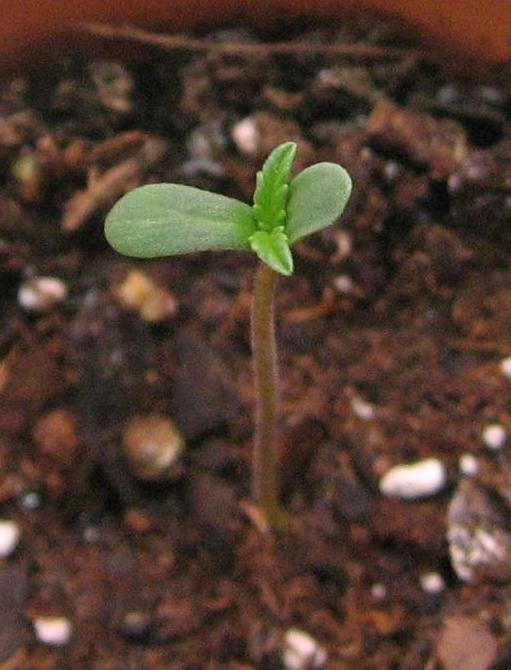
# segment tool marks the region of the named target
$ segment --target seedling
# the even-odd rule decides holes
[[[124,255],[141,258],[152,258],[208,250],[229,249],[254,252],[261,261],[256,272],[251,311],[251,332],[256,398],[256,414],[254,446],[253,496],[269,527],[282,528],[284,518],[279,499],[279,383],[274,318],[274,288],[278,273],[289,277],[295,271],[291,249],[298,241],[334,223],[342,214],[351,192],[351,180],[345,169],[335,164],[324,162],[308,167],[291,180],[290,174],[297,148],[294,142],[286,142],[273,150],[258,174],[252,206],[222,195],[179,184],[156,184],[143,186],[130,192],[117,202],[106,219],[105,234],[112,247]]]

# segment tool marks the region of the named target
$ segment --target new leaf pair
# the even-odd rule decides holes
[[[297,147],[294,142],[287,142],[274,149],[258,174],[252,207],[236,199],[188,186],[175,184],[158,184],[143,186],[132,191],[119,200],[108,215],[104,232],[112,247],[124,255],[142,258],[160,257],[215,249],[252,250],[264,262],[277,272],[288,276],[294,272],[291,247],[299,240],[331,224],[341,215],[351,192],[351,180],[347,172],[339,165],[323,162],[307,168],[292,179],[290,175]]]

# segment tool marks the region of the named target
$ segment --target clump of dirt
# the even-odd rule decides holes
[[[420,54],[398,24],[366,15],[346,24],[299,28],[285,35],[231,29],[205,36],[214,45],[246,44],[261,47],[241,53],[227,49],[160,51],[148,46],[136,60],[87,60],[69,56],[41,72],[17,76],[0,86],[0,517],[9,524],[0,525],[0,664],[15,669],[179,670],[280,668],[455,669],[466,638],[477,634],[481,649],[471,669],[506,668],[511,654],[509,563],[511,559],[510,506],[511,278],[508,267],[511,244],[511,93],[503,75],[481,81],[449,72]],[[253,396],[248,335],[253,258],[232,252],[141,262],[116,256],[102,238],[103,217],[119,195],[144,182],[182,182],[246,199],[252,194],[255,172],[271,148],[289,138],[299,143],[299,168],[322,159],[341,163],[352,173],[355,189],[344,221],[296,246],[296,276],[278,283],[283,405],[282,486],[294,529],[282,538],[259,533],[249,495]],[[122,450],[122,439],[131,421],[154,415],[170,417],[186,437],[187,449],[177,463],[149,481],[136,475]],[[395,494],[381,480],[397,465],[418,464],[419,488],[405,467]],[[284,52],[270,46],[284,39],[311,47]],[[297,665],[296,639],[307,652]]]

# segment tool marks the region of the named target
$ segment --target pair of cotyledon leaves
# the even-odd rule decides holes
[[[124,255],[142,258],[159,257],[215,249],[251,250],[274,270],[284,275],[293,274],[293,260],[290,249],[297,241],[331,224],[340,217],[351,193],[351,180],[345,169],[338,165],[325,162],[312,165],[290,180],[290,174],[297,147],[294,142],[287,142],[274,149],[257,175],[257,183],[252,207],[235,199],[189,186],[174,184],[158,184],[143,186],[128,193],[117,202],[106,219],[105,234],[112,247]]]

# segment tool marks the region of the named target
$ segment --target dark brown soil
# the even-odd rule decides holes
[[[505,73],[479,81],[455,75],[416,55],[366,57],[314,53],[313,44],[347,43],[411,48],[403,27],[364,16],[349,24],[258,35],[237,29],[209,35],[219,42],[295,39],[312,43],[310,54],[237,54],[143,51],[131,62],[67,58],[4,83],[0,90],[0,518],[17,522],[22,538],[14,553],[0,561],[0,667],[4,670],[239,670],[284,668],[286,634],[294,627],[311,635],[327,653],[326,669],[481,670],[511,668],[511,445],[489,450],[482,436],[489,423],[511,432],[511,382],[501,363],[511,352],[511,96]],[[344,221],[296,247],[296,275],[278,285],[279,331],[284,417],[283,490],[293,529],[280,539],[261,534],[249,496],[253,398],[248,333],[253,257],[230,252],[140,263],[114,255],[102,237],[102,221],[111,204],[124,192],[142,182],[179,181],[248,200],[256,171],[271,147],[290,138],[299,144],[299,168],[322,159],[340,162],[353,174],[355,190]],[[121,443],[130,419],[155,414],[170,415],[188,440],[184,457],[157,483],[141,483],[124,459]],[[436,457],[446,468],[447,482],[434,494],[416,501],[381,494],[380,478],[394,465]],[[30,278],[57,277],[68,287],[67,298],[38,312],[29,311],[18,291]],[[127,306],[118,289],[135,268],[155,282],[150,290],[159,306],[155,321]],[[66,617],[73,628],[69,643],[54,648],[36,636],[33,623],[43,616]],[[470,478],[459,470],[462,455],[474,455],[479,472]],[[470,659],[460,660],[468,639],[473,641]]]

